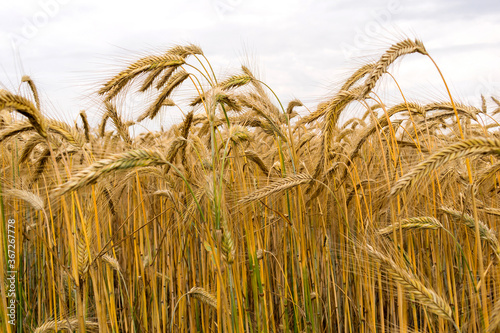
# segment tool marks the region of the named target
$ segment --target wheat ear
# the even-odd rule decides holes
[[[101,257],[102,260],[107,263],[115,270],[120,274],[121,274],[121,269],[118,260],[111,256],[106,254],[103,254]]]
[[[26,75],[24,75],[21,80],[21,82],[26,82],[30,88],[30,89],[32,92],[35,102],[37,109],[40,109],[40,103],[38,91],[33,81],[30,76]]]
[[[112,171],[128,169],[138,167],[161,165],[166,164],[166,162],[162,155],[154,151],[142,149],[138,149],[119,154],[114,155],[110,158],[101,160],[96,162],[73,177],[67,182],[56,189],[53,193],[54,196],[60,196],[70,191],[75,190],[96,181],[101,176]]]
[[[193,287],[187,294],[194,297],[204,303],[214,308],[217,308],[217,301],[216,297],[207,291],[203,288],[199,287]]]
[[[227,90],[243,86],[252,81],[252,77],[246,74],[240,74],[238,75],[234,75],[219,83],[218,86],[223,90]]]
[[[114,104],[108,101],[105,102],[105,108],[106,106],[108,116],[111,118],[115,125],[117,131],[120,136],[126,143],[130,145],[132,141],[129,134],[128,128],[121,118],[117,111],[117,110]]]
[[[180,70],[170,77],[165,87],[159,95],[153,104],[147,109],[146,113],[148,118],[152,119],[156,116],[161,107],[163,106],[165,101],[170,95],[176,87],[177,87],[185,80],[189,77],[189,73],[183,70]]]
[[[391,233],[395,230],[403,229],[404,230],[411,230],[418,229],[416,230],[424,229],[429,230],[429,229],[433,230],[438,229],[443,227],[441,223],[437,219],[433,217],[411,217],[413,218],[404,219],[387,227],[378,230],[377,233],[381,235],[386,235]]]
[[[17,189],[11,189],[3,192],[4,195],[8,196],[25,201],[27,203],[34,209],[40,211],[44,210],[44,203],[43,199],[34,193],[25,190]]]
[[[323,152],[325,155],[328,154],[329,149],[332,142],[333,136],[334,131],[337,126],[337,122],[339,118],[341,113],[351,101],[355,100],[358,96],[362,88],[353,88],[351,91],[345,91],[339,92],[336,96],[328,105],[324,110],[325,114],[325,120],[323,130]]]
[[[46,140],[39,135],[38,133],[34,133],[27,140],[22,148],[21,153],[19,159],[19,164],[23,163],[27,161],[30,155],[37,145],[46,143]]]
[[[268,196],[294,187],[299,185],[311,183],[314,179],[310,175],[306,174],[297,174],[279,180],[265,187],[260,189],[245,197],[238,201],[239,204],[243,204],[259,200]]]
[[[452,311],[448,303],[431,288],[427,287],[417,278],[404,269],[399,266],[390,258],[372,247],[372,246],[368,244],[366,245],[367,252],[371,258],[380,263],[387,271],[394,281],[401,285],[410,295],[414,296],[416,300],[430,311],[456,325],[454,320]]]
[[[287,106],[286,111],[286,112],[288,115],[292,115],[294,112],[293,108],[303,106],[303,104],[300,100],[296,99],[290,101]]]
[[[79,148],[83,148],[85,144],[85,140],[78,131],[77,132],[74,128],[63,122],[55,120],[49,120],[49,129],[50,131],[58,134],[63,137],[66,141],[70,143],[74,146]]]
[[[375,65],[373,69],[367,78],[364,84],[361,94],[363,98],[367,96],[371,91],[374,87],[377,82],[380,78],[387,70],[390,65],[398,58],[405,55],[417,52],[427,56],[427,52],[422,42],[418,40],[413,40],[407,39],[402,41],[391,46],[381,57]]]
[[[353,85],[368,74],[372,72],[376,65],[376,63],[368,63],[363,66],[354,72],[345,82],[341,88],[340,91],[346,91],[350,89]]]
[[[250,150],[245,150],[245,157],[256,164],[261,170],[264,174],[268,175],[269,173],[269,169],[265,164],[264,162],[254,151]]]
[[[68,318],[68,319],[58,320],[50,320],[45,322],[39,326],[34,330],[34,333],[44,333],[55,332],[56,326],[58,332],[66,330],[72,332],[78,329],[78,318]],[[85,323],[85,328],[90,332],[97,332],[99,328],[98,323],[86,320]]]
[[[114,97],[135,77],[139,74],[159,68],[164,68],[181,65],[185,63],[184,58],[177,55],[173,55],[167,52],[167,53],[161,56],[148,56],[143,58],[128,66],[128,68],[119,73],[105,84],[98,92],[101,95],[106,95],[106,101],[110,100]]]
[[[90,142],[90,128],[87,117],[86,113],[83,109],[81,112],[80,110],[80,116],[82,120],[84,128],[84,130],[85,138],[86,142]]]
[[[25,98],[21,96],[15,95],[5,90],[0,90],[0,109],[11,108],[15,110],[26,117],[30,123],[35,129],[43,138],[47,138],[47,126],[44,118],[39,111],[33,104],[32,102]]]
[[[456,159],[475,155],[486,154],[500,154],[500,140],[487,138],[475,138],[462,141],[442,149],[425,160],[420,163],[406,175],[396,182],[390,193],[389,197],[396,196],[415,184],[424,177],[446,163]]]
[[[493,230],[488,227],[485,223],[479,220],[478,222],[480,239],[481,239],[489,243],[498,259],[500,259],[500,244],[498,240],[497,236]],[[476,223],[473,217],[465,213],[446,207],[441,207],[440,210],[450,216],[455,220],[463,222],[465,226],[467,226],[471,232],[475,232],[475,227]]]
[[[224,213],[221,219],[222,237],[221,252],[224,258],[228,264],[232,264],[235,258],[236,248],[234,244],[234,239],[228,225],[227,218]]]

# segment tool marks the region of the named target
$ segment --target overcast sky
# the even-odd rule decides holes
[[[98,88],[98,84],[127,64],[125,60],[134,60],[148,53],[161,53],[174,44],[194,43],[200,45],[218,73],[226,74],[237,71],[241,63],[249,64],[278,94],[283,103],[297,97],[311,107],[336,91],[342,79],[366,61],[379,56],[392,43],[406,37],[421,39],[442,70],[456,97],[462,102],[480,105],[480,94],[500,96],[500,2],[496,0],[448,0],[444,1],[372,0],[345,1],[307,0],[266,1],[262,0],[117,1],[91,0],[3,0],[0,15],[0,87],[16,91],[21,77],[25,73],[32,77],[42,93],[45,112],[71,122],[81,109],[87,109],[91,119],[97,118],[88,97]],[[442,84],[430,61],[420,55],[410,55],[390,69],[411,98],[442,99],[446,97]],[[172,112],[163,118],[166,122],[179,121],[180,113]],[[390,100],[399,101],[398,96],[385,96]]]

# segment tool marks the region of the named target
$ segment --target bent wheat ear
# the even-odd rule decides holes
[[[247,196],[238,201],[239,204],[243,204],[259,200],[268,196],[272,194],[280,192],[294,187],[299,185],[311,183],[314,179],[310,175],[306,174],[297,174],[279,180],[263,188],[258,190]]]
[[[15,189],[11,189],[3,192],[4,195],[8,196],[25,201],[27,203],[34,209],[40,211],[44,209],[44,201],[39,196],[34,193],[25,190]]]
[[[447,147],[439,151],[420,163],[409,173],[396,182],[389,195],[391,197],[398,195],[416,183],[434,170],[450,161],[460,158],[483,154],[495,154],[500,155],[500,140],[487,138],[472,138]]]
[[[479,231],[480,238],[485,241],[489,243],[498,259],[500,259],[500,243],[495,232],[491,229],[482,221],[478,221]],[[460,221],[466,225],[472,233],[474,233],[476,224],[473,217],[465,213],[445,207],[441,207],[440,210],[445,213],[451,217],[455,220]]]
[[[117,131],[118,133],[127,144],[131,144],[133,142],[132,141],[129,134],[128,128],[118,113],[116,106],[112,103],[108,101],[104,103],[107,110],[107,113],[114,123]]]
[[[252,77],[246,74],[242,74],[238,75],[235,75],[230,77],[218,85],[223,91],[228,90],[234,88],[240,87],[247,84],[247,83],[251,82],[252,78]]]
[[[56,320],[58,321],[53,320],[47,321],[42,324],[35,329],[33,333],[45,333],[54,332],[57,326],[57,331],[68,331],[72,332],[78,329],[78,318],[69,318],[68,319]],[[86,320],[85,323],[85,327],[88,332],[97,332],[99,328],[98,323]]]
[[[256,164],[261,170],[264,174],[268,175],[269,173],[269,169],[265,164],[263,160],[257,155],[257,153],[251,150],[245,150],[245,157]]]
[[[29,131],[34,129],[34,127],[27,121],[22,121],[20,122],[16,122],[1,130],[0,133],[0,143],[9,138],[23,132]]]
[[[78,131],[71,127],[67,124],[63,122],[55,120],[49,120],[49,130],[60,135],[67,141],[76,147],[81,148],[85,145],[85,141]]]
[[[109,112],[105,112],[100,123],[98,127],[98,132],[100,137],[104,137],[105,133],[105,131],[106,123],[109,117]]]
[[[151,87],[154,81],[160,74],[163,70],[163,68],[158,68],[154,70],[153,70],[144,81],[140,89],[139,90],[140,92],[144,92]]]
[[[353,89],[350,91],[343,91],[338,93],[335,98],[331,100],[324,110],[325,117],[325,121],[323,131],[323,145],[324,149],[323,154],[327,155],[331,145],[334,131],[337,126],[337,122],[340,116],[341,112],[345,109],[347,105],[358,97],[361,90],[362,89],[358,87]]]
[[[36,87],[32,79],[28,75],[24,75],[21,80],[21,82],[26,82],[30,88],[32,92],[35,102],[37,108],[40,109],[40,102],[38,92]]]
[[[111,256],[107,254],[105,254],[101,256],[101,259],[105,262],[106,262],[115,270],[119,273],[121,274],[121,269],[118,260]]]
[[[21,96],[15,95],[5,90],[0,90],[0,109],[11,108],[28,118],[28,120],[35,129],[43,138],[47,138],[47,126],[45,120],[37,108],[33,104],[32,102],[25,98]]]
[[[441,223],[437,219],[433,217],[411,217],[413,218],[404,219],[387,227],[377,230],[378,234],[382,235],[386,235],[391,233],[395,230],[401,229],[406,230],[417,229],[435,230],[443,227]]]
[[[168,52],[172,54],[178,55],[184,58],[190,55],[203,55],[203,53],[202,49],[198,46],[194,44],[190,44],[186,45],[176,45],[171,48],[170,48]]]
[[[75,190],[96,181],[101,176],[112,171],[128,169],[138,167],[159,165],[163,165],[167,163],[164,158],[160,153],[149,150],[139,149],[115,155],[107,159],[104,159],[96,162],[73,177],[66,183],[62,185],[53,192],[53,196],[60,196],[70,191]]]
[[[398,265],[389,257],[375,249],[370,244],[365,244],[366,250],[369,256],[381,264],[382,267],[385,268],[394,281],[399,284],[411,295],[415,297],[415,300],[424,306],[430,311],[456,325],[453,317],[453,313],[448,303],[430,287],[426,287],[417,277],[411,275],[407,270],[402,268]]]
[[[424,55],[428,54],[423,44],[420,40],[413,40],[407,39],[391,46],[381,57],[374,67],[370,74],[367,78],[364,85],[360,95],[364,98],[369,94],[374,87],[376,83],[380,78],[387,70],[388,67],[398,58],[404,55],[418,52],[419,53]]]
[[[161,89],[170,78],[175,71],[178,67],[179,66],[171,66],[164,70],[163,76],[160,78],[156,85],[156,89],[158,90]]]
[[[19,163],[23,163],[27,161],[30,155],[33,151],[37,145],[41,144],[46,143],[46,140],[39,135],[38,133],[33,133],[28,139],[25,143],[21,151],[21,153],[19,159]]]
[[[141,59],[130,65],[128,68],[121,72],[106,83],[98,92],[101,95],[106,95],[105,101],[109,101],[119,93],[133,78],[142,73],[160,68],[167,68],[173,66],[178,66],[184,64],[184,58],[179,56],[170,54],[167,51],[167,54],[160,56],[148,56]]]
[[[451,102],[435,102],[423,106],[424,112],[439,110],[449,111],[454,113],[456,109],[456,111],[469,117],[478,122],[477,114],[481,112],[478,108],[471,106],[460,104],[456,102],[454,106]]]
[[[217,301],[216,297],[204,289],[200,287],[193,287],[187,294],[192,296],[204,303],[214,308],[217,308]]]
[[[90,142],[90,128],[87,117],[86,113],[83,109],[81,112],[80,110],[80,116],[82,120],[84,128],[85,138],[86,142]]]
[[[377,63],[370,63],[363,66],[354,72],[345,82],[341,88],[340,91],[344,91],[348,90],[357,82],[372,71],[375,67]]]
[[[295,99],[291,101],[290,101],[287,107],[286,112],[289,115],[291,115],[293,111],[294,108],[297,107],[303,106],[303,104],[300,100],[296,99]]]
[[[185,80],[189,77],[189,73],[183,70],[180,70],[170,77],[165,87],[160,94],[156,100],[148,109],[145,113],[147,113],[149,118],[152,119],[156,116],[161,107],[163,106],[165,101],[170,95],[176,87],[177,87]]]

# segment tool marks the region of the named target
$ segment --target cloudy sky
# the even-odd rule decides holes
[[[110,0],[3,0],[0,15],[0,87],[17,91],[22,74],[29,74],[38,86],[43,98],[45,112],[68,121],[74,120],[80,109],[88,109],[89,117],[97,119],[92,102],[99,83],[133,60],[149,53],[160,53],[175,44],[194,43],[200,45],[218,73],[225,74],[237,71],[241,63],[247,64],[276,91],[283,103],[297,97],[311,107],[334,92],[350,72],[371,59],[377,58],[392,43],[406,37],[420,38],[442,70],[456,98],[463,102],[480,105],[480,94],[500,96],[500,2],[496,0],[449,0],[439,1],[417,0],[360,0],[356,1],[300,0],[273,1],[255,0],[161,0],[126,1]],[[410,98],[442,99],[446,97],[442,84],[431,62],[420,55],[410,55],[390,69]],[[177,122],[181,116],[177,111],[162,117],[167,122]]]

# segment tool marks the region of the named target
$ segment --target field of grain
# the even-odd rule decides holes
[[[390,98],[398,103],[384,102],[374,90],[384,75],[397,82],[397,73],[389,74],[392,64],[407,55],[426,57],[441,73],[421,41],[406,39],[389,47],[377,61],[362,66],[349,77],[335,95],[300,114],[295,110],[303,104],[298,100],[282,101],[244,65],[231,76],[217,76],[199,46],[176,46],[162,54],[147,56],[127,65],[95,90],[103,109],[99,126],[90,126],[84,110],[72,124],[48,118],[34,82],[25,75],[18,91],[0,90],[1,216],[0,276],[7,276],[13,259],[17,276],[15,287],[16,326],[9,324],[9,291],[2,284],[0,306],[0,328],[1,332],[356,332],[494,332],[500,330],[500,243],[496,234],[500,213],[500,142],[498,117],[500,100],[486,95],[480,108],[458,103],[450,94],[444,77],[440,85],[448,98],[429,103],[407,100],[403,90]],[[159,113],[182,109],[184,121],[169,128],[132,135],[130,127],[147,119],[159,121]],[[133,122],[119,109],[126,94],[141,95],[147,103]],[[15,220],[15,257],[9,253],[9,220]],[[194,92],[188,102],[179,103],[179,89]]]

